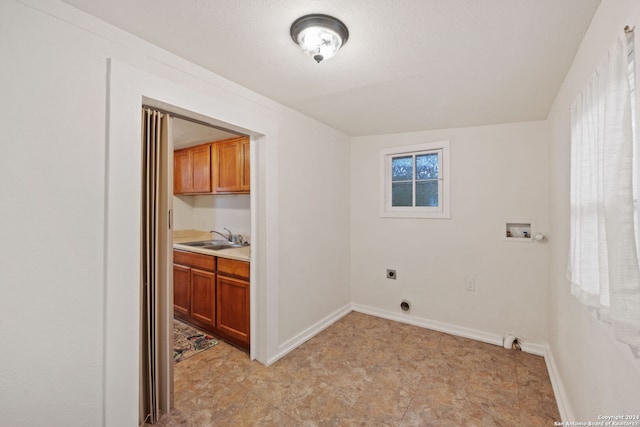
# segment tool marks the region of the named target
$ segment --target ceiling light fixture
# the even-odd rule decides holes
[[[298,18],[291,26],[290,33],[292,38],[302,49],[307,54],[319,63],[334,56],[341,47],[347,42],[349,35],[346,25],[336,18],[327,15],[319,14],[311,14]]]

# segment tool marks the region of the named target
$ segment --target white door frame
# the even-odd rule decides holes
[[[179,113],[251,135],[252,174],[251,179],[252,232],[251,271],[251,358],[266,364],[278,351],[278,224],[277,125],[251,112],[261,108],[241,96],[229,97],[229,91],[212,85],[207,88],[213,93],[220,92],[220,96],[203,94],[110,58],[108,62],[108,97],[106,134],[104,304],[104,426],[134,425],[138,418],[139,339],[140,225],[141,130],[140,109],[143,103],[162,104],[164,110],[180,109]],[[185,73],[185,80],[191,79],[194,87],[203,82]],[[168,301],[164,310],[170,310]]]

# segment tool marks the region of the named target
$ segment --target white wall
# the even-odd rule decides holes
[[[302,328],[293,322],[296,317],[309,318],[308,312],[329,313],[336,311],[336,304],[346,306],[350,301],[350,288],[348,280],[349,264],[349,140],[332,137],[323,140],[321,130],[322,126],[318,124],[307,129],[281,129],[283,138],[293,142],[279,152],[280,191],[281,211],[279,236],[282,245],[280,271],[280,279],[291,285],[280,296],[280,313],[281,343],[296,337]]]
[[[638,414],[640,410],[640,372],[639,361],[634,361],[627,348],[616,343],[603,328],[570,293],[570,286],[566,279],[567,256],[569,249],[569,189],[570,161],[570,106],[597,66],[605,57],[608,50],[625,25],[636,25],[636,41],[640,27],[640,13],[637,0],[603,0],[584,38],[570,70],[548,117],[550,176],[549,186],[551,227],[550,238],[551,261],[550,266],[550,347],[561,389],[558,397],[564,401],[567,420],[597,420],[597,415],[624,414]]]
[[[250,195],[245,194],[237,195],[211,195],[173,196],[174,210],[174,229],[179,230],[187,229],[214,230],[225,233],[224,228],[232,230],[234,234],[241,234],[246,238],[250,238],[251,228]]]
[[[173,222],[175,230],[180,230],[197,229],[193,217],[194,203],[193,196],[175,196],[172,198],[173,204],[173,216],[174,214]]]
[[[504,334],[511,333],[532,344],[546,344],[547,324],[547,244],[503,241],[506,219],[535,219],[540,231],[547,232],[546,130],[544,121],[513,124],[352,138],[351,159],[351,265],[352,301],[366,309],[392,316],[401,316],[400,301],[405,298],[412,302],[412,309],[406,320],[419,323],[436,324],[491,342],[499,341]],[[379,151],[384,148],[442,140],[450,140],[451,194],[451,219],[400,219],[379,217]],[[472,292],[465,290],[465,277],[475,277],[477,290]],[[386,268],[397,269],[397,280],[386,279]]]
[[[259,153],[257,165],[262,168],[258,199],[258,218],[268,217],[269,226],[260,233],[274,253],[262,254],[260,272],[277,291],[258,302],[277,311],[276,321],[259,344],[268,346],[268,358],[277,353],[280,345],[349,303],[349,244],[334,245],[349,234],[348,179],[349,140],[346,136],[56,1],[0,1],[0,86],[0,116],[3,132],[0,156],[1,237],[0,262],[0,338],[4,350],[0,356],[0,411],[3,425],[134,425],[137,419],[137,315],[134,311],[139,279],[136,244],[114,247],[114,241],[136,242],[137,213],[136,161],[117,157],[120,152],[138,153],[139,134],[112,134],[132,127],[141,116],[135,108],[113,114],[107,127],[107,106],[127,97],[122,92],[107,100],[107,93],[113,93],[113,76],[108,73],[108,58],[154,76],[153,82],[171,82],[162,89],[184,109],[196,104],[198,111],[239,127],[262,123],[273,132],[265,138],[267,147]],[[131,254],[128,268],[112,270],[115,258],[122,258]],[[332,265],[332,279],[327,281],[325,265]],[[337,159],[340,169],[326,167],[329,161]],[[123,196],[113,191],[123,187],[129,190]],[[263,261],[274,258],[276,266]],[[133,146],[121,151],[125,142]],[[122,66],[117,68],[122,83]],[[134,177],[118,181],[116,177]]]

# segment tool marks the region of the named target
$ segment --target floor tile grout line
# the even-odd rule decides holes
[[[272,408],[277,410],[298,423],[302,423],[303,421],[294,416],[294,415],[287,412],[281,408],[277,405],[269,401],[262,396],[256,393],[252,390],[247,390],[249,393],[254,395],[266,403]]]
[[[414,400],[415,400],[417,393],[420,388],[420,386],[423,382],[425,379],[424,375],[421,374],[420,377],[421,377],[419,382],[412,394],[411,399],[399,422],[398,426],[402,425],[406,416],[410,409]]]

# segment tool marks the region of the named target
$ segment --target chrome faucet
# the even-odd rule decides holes
[[[239,234],[234,235],[228,228],[223,228],[229,233],[226,235],[220,232],[213,230],[209,231],[213,234],[214,233],[219,235],[223,237],[228,241],[235,244],[245,245],[249,245],[244,240],[243,235]]]
[[[225,228],[224,229],[228,231],[228,235],[224,235],[224,234],[214,230],[212,230],[209,232],[217,234],[223,237],[229,241],[229,242],[233,242],[234,236],[232,232],[229,229]]]

